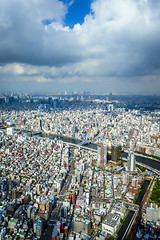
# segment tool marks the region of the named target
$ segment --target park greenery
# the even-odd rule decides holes
[[[136,165],[142,172],[145,172],[146,168],[142,167],[144,166]]]
[[[158,205],[159,208],[160,206],[160,180],[157,179],[156,185],[154,187],[151,195],[149,201],[150,203],[154,203]]]
[[[142,152],[136,151],[134,152],[140,154],[141,154],[141,155],[150,157],[155,159],[160,160],[160,157],[158,156],[150,155]]]

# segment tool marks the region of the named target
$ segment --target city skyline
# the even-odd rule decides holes
[[[160,67],[159,54],[160,50],[159,27],[160,17],[159,13],[160,5],[160,1],[146,0],[118,0],[104,0],[80,0],[61,0],[35,1],[31,0],[26,3],[18,0],[11,2],[8,0],[2,0],[0,11],[0,37],[1,41],[0,50],[0,85],[1,91],[20,91],[48,93],[70,91],[111,92],[125,93],[126,92],[134,93],[159,94],[160,84]]]

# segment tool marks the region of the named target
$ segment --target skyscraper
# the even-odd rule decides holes
[[[97,151],[97,165],[101,167],[104,167],[106,165],[107,161],[107,147],[102,145],[100,146],[98,146]]]
[[[136,170],[136,165],[135,161],[136,161],[135,157],[134,152],[130,151],[128,155],[127,163],[128,167],[128,171],[131,171],[132,172]]]
[[[121,163],[121,146],[119,145],[112,145],[111,156],[111,161],[113,164],[117,164]]]
[[[17,192],[16,188],[13,188],[12,193],[12,200],[15,199],[16,199]]]

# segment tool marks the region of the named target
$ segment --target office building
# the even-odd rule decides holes
[[[112,145],[111,154],[111,163],[117,165],[121,163],[121,146],[119,145],[114,145],[116,144]]]
[[[98,146],[97,151],[97,165],[101,167],[104,167],[107,163],[107,147],[102,145],[100,146]]]
[[[130,151],[128,155],[127,162],[128,167],[128,171],[133,172],[136,170],[136,161],[134,153],[131,151]]]
[[[106,218],[102,223],[102,231],[106,231],[105,232],[110,234],[113,235],[117,230],[120,223],[120,217],[118,215],[112,214],[110,214],[112,213],[108,214]]]

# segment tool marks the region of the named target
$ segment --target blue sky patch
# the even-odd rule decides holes
[[[75,24],[80,23],[78,24],[82,24],[84,21],[85,16],[91,12],[90,6],[93,1],[94,0],[75,0],[71,6],[69,7],[68,12],[64,20],[64,25],[66,26],[70,26],[68,27],[73,28]],[[64,3],[67,3],[65,2],[67,1],[63,0]]]

